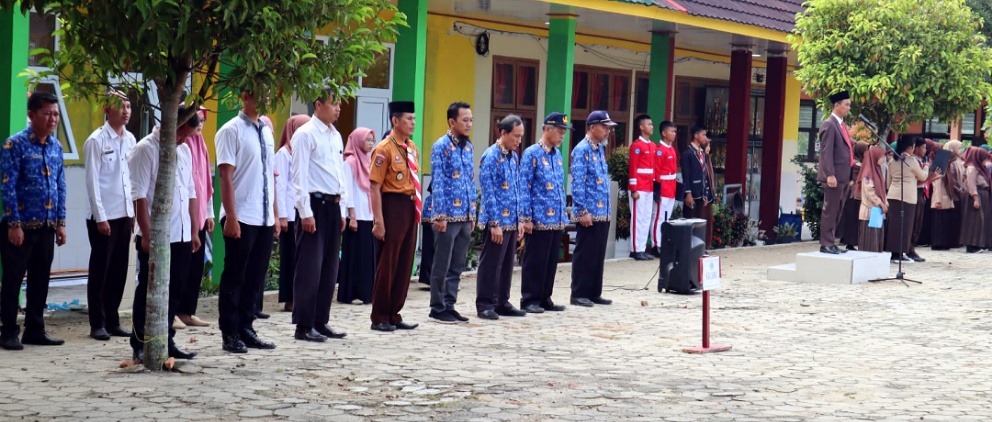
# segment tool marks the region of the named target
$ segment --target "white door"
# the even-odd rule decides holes
[[[388,105],[389,99],[380,97],[366,97],[360,96],[356,98],[357,103],[356,112],[356,127],[365,127],[371,129],[375,132],[377,139],[381,139],[386,130],[390,128],[388,117]]]

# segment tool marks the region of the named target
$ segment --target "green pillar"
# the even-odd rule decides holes
[[[549,15],[549,37],[547,55],[546,77],[545,107],[544,114],[536,117],[540,119],[552,112],[561,112],[567,114],[571,121],[576,21],[576,15],[571,13],[571,9],[552,4],[552,11]],[[561,148],[566,186],[568,180],[571,133],[566,133]]]
[[[674,33],[665,31],[652,31],[649,82],[648,113],[652,118],[657,128],[660,121],[671,120],[671,91],[674,74],[673,70],[674,58]],[[659,142],[661,137],[660,130],[656,130],[652,136],[652,141]]]
[[[215,221],[215,227],[212,234],[211,257],[212,266],[211,275],[211,283],[216,286],[220,281],[220,276],[224,267],[225,249],[223,235],[223,228],[218,217]],[[226,123],[237,116],[239,111],[238,102],[229,97],[236,94],[226,87],[220,90],[216,123],[218,131]],[[214,186],[214,194],[213,198],[215,215],[219,217],[222,206],[222,197],[220,187],[219,170],[215,167],[213,182]],[[234,69],[230,64],[220,64],[219,79],[223,80],[225,75]],[[216,156],[213,161],[216,162]]]
[[[416,104],[419,120],[412,137],[419,150],[424,151],[424,143],[422,132],[425,106],[424,102],[427,34],[427,22],[428,0],[398,0],[398,10],[406,15],[408,27],[400,27],[395,48],[394,82],[392,94],[392,101],[411,101]],[[420,154],[422,166],[425,154]]]
[[[28,67],[29,45],[29,17],[20,13],[20,8],[16,6],[8,10],[0,11],[0,101],[5,102],[5,107],[0,108],[0,135],[5,139],[12,134],[25,128],[27,108],[27,92],[25,84],[26,79],[17,76]]]

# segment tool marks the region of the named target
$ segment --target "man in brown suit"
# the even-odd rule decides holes
[[[835,244],[835,231],[838,226],[847,193],[848,186],[854,161],[852,145],[847,128],[842,120],[850,113],[851,103],[847,90],[829,96],[833,109],[831,115],[825,119],[820,128],[819,135],[820,145],[818,179],[824,189],[824,202],[820,223],[820,253],[838,254],[846,251],[838,248]]]

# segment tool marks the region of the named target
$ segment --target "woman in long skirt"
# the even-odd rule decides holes
[[[932,211],[931,224],[931,250],[948,250],[956,245],[960,237],[960,222],[957,221],[960,214],[958,208],[960,201],[957,200],[959,193],[963,186],[962,182],[963,172],[959,171],[960,160],[954,149],[960,150],[961,141],[949,141],[943,148],[955,154],[951,157],[947,175],[940,181],[934,182],[931,197],[931,207]]]
[[[884,234],[883,227],[869,227],[871,208],[881,208],[883,219],[889,207],[886,195],[885,179],[883,169],[887,162],[884,150],[878,146],[871,146],[863,156],[861,169],[857,178],[858,182],[854,186],[856,195],[860,198],[858,219],[859,225],[859,231],[858,248],[863,251],[876,252],[883,252]]]
[[[371,304],[375,269],[375,246],[372,234],[373,216],[369,197],[370,187],[369,173],[370,169],[370,154],[375,144],[375,135],[372,130],[359,127],[349,135],[344,154],[346,175],[350,180],[348,193],[350,198],[347,208],[348,228],[344,231],[343,238],[341,266],[338,275],[338,302],[349,303],[359,299],[363,304]]]
[[[861,190],[856,186],[860,181],[859,176],[861,172],[863,159],[866,151],[868,150],[869,144],[863,141],[858,141],[854,147],[854,165],[851,170],[851,184],[850,195],[843,208],[839,228],[839,234],[840,242],[847,245],[847,250],[856,250],[859,242],[859,214],[861,206],[861,196],[855,193]]]
[[[965,166],[966,186],[969,198],[962,203],[963,215],[961,241],[966,247],[967,253],[974,253],[986,248],[989,236],[987,226],[992,224],[986,217],[986,210],[991,208],[989,187],[992,183],[992,176],[985,165],[989,159],[989,153],[977,147],[969,147],[965,152]]]
[[[274,178],[277,203],[280,209],[280,219],[279,252],[280,264],[278,301],[284,304],[283,311],[292,312],[293,308],[293,283],[295,272],[296,239],[294,230],[296,217],[295,200],[292,191],[290,171],[292,154],[291,140],[297,129],[309,121],[310,117],[306,115],[297,115],[289,118],[284,126],[280,139],[280,145],[274,157]]]

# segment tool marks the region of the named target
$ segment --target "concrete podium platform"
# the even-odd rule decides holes
[[[858,284],[877,279],[889,277],[890,265],[890,254],[858,251],[851,251],[837,255],[818,252],[796,253],[796,263],[770,267],[767,274],[768,280],[812,283],[821,284]]]

